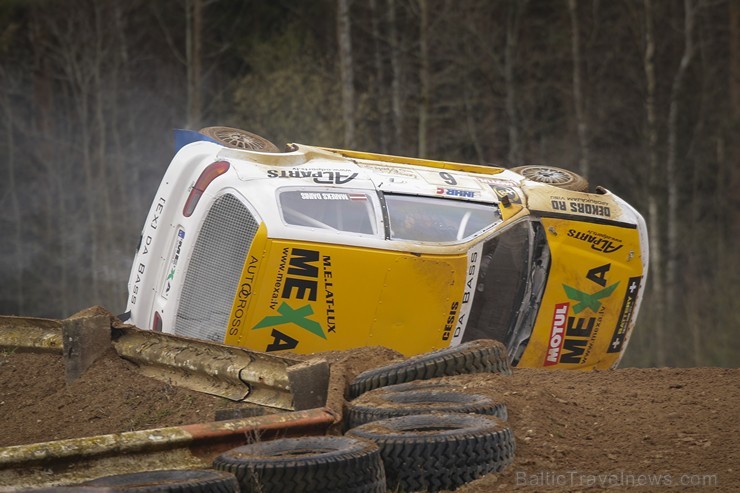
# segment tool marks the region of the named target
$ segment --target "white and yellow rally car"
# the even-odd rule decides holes
[[[127,310],[132,323],[142,328],[266,351],[318,352],[378,344],[411,355],[487,337],[505,343],[513,364],[522,367],[573,368],[607,368],[617,366],[633,328],[645,285],[648,262],[646,225],[639,212],[602,187],[588,194],[585,179],[563,169],[530,165],[515,170],[290,144],[283,153],[267,141],[244,131],[222,127],[210,127],[199,132],[179,132],[180,146],[160,185],[145,223],[130,277]]]

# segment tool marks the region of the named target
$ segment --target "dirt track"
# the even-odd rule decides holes
[[[579,373],[519,369],[510,377],[486,374],[445,378],[469,392],[487,393],[506,403],[518,446],[516,462],[500,475],[490,475],[456,490],[464,492],[513,491],[600,491],[609,486],[610,491],[740,491],[740,446],[738,436],[740,425],[740,369],[699,368],[695,369],[622,369],[614,371]],[[225,400],[177,388],[138,375],[130,364],[110,352],[75,383],[65,387],[62,357],[46,354],[0,353],[0,414],[2,418],[1,446],[213,420],[215,410],[237,406]],[[336,407],[342,403],[340,393],[347,379],[365,369],[388,362],[398,355],[374,347],[324,355],[335,364],[330,405]]]

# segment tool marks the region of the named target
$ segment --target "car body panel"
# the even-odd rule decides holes
[[[264,351],[272,351],[279,347],[304,352],[318,352],[330,349],[346,349],[368,345],[384,345],[412,354],[418,346],[440,348],[449,345],[442,338],[440,319],[447,318],[447,307],[462,297],[463,279],[459,274],[467,268],[467,255],[416,255],[382,250],[362,250],[352,247],[327,244],[265,239],[254,241],[243,277],[243,288],[237,291],[225,340],[227,344],[241,345]]]
[[[608,368],[618,364],[633,328],[644,288],[647,269],[647,237],[643,218],[630,206],[603,188],[591,193],[570,191],[524,179],[521,175],[501,168],[417,159],[291,144],[287,153],[269,153],[232,149],[207,141],[188,143],[176,154],[160,185],[147,218],[129,280],[128,310],[135,325],[265,351],[321,352],[371,345],[385,346],[409,355],[455,345],[475,336],[510,338],[510,353],[516,365],[549,368]],[[228,161],[229,169],[206,188],[191,217],[183,216],[183,207],[202,170],[217,160]],[[480,307],[510,285],[503,316]],[[519,271],[497,268],[497,261],[516,255]],[[412,236],[404,236],[405,221],[419,211]]]
[[[548,285],[541,303],[540,312],[527,349],[520,364],[524,366],[608,367],[616,363],[624,344],[639,288],[643,277],[639,238],[636,228],[590,223],[557,218],[543,218],[542,222],[548,233],[548,241],[553,258]]]

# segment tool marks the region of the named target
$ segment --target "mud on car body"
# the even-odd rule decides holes
[[[648,261],[646,226],[640,214],[617,196],[599,187],[595,193],[581,191],[588,185],[576,175],[556,168],[533,166],[513,170],[290,144],[284,153],[257,137],[239,130],[214,127],[199,132],[180,133],[189,142],[176,153],[160,185],[147,218],[131,271],[127,309],[131,322],[140,327],[265,351],[290,351],[308,353],[378,344],[412,355],[482,338],[498,339],[507,346],[513,364],[528,367],[567,368],[608,368],[618,364],[633,328],[644,288]]]

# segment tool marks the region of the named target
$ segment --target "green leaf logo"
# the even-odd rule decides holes
[[[589,294],[564,284],[563,287],[568,298],[578,302],[573,307],[574,314],[578,314],[588,307],[592,312],[597,312],[601,306],[600,300],[609,296],[610,296],[619,284],[618,282],[593,294]]]
[[[320,324],[316,321],[307,319],[307,317],[313,314],[312,307],[308,304],[295,310],[284,301],[277,310],[280,315],[268,316],[254,326],[252,330],[258,329],[266,327],[292,323],[326,340],[326,337]]]

